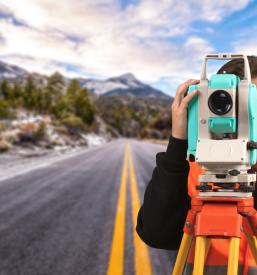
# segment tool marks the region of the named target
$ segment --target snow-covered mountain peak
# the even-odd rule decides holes
[[[137,79],[132,73],[127,73],[120,76],[116,77],[109,78],[105,80],[83,79],[79,79],[81,85],[89,90],[95,94],[100,96],[104,95],[105,96],[115,96],[124,95],[132,97],[138,97],[165,98],[169,99],[170,97],[162,92],[144,83]]]
[[[9,64],[2,61],[0,61],[0,79],[11,79],[22,76],[27,74],[27,71],[18,66],[12,65]]]
[[[115,82],[116,83],[120,83],[126,86],[131,88],[135,88],[140,86],[143,84],[131,73],[126,73],[128,74],[124,74],[118,77],[109,78],[107,81]]]

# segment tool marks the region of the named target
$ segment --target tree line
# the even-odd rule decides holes
[[[48,114],[60,121],[67,126],[75,125],[83,130],[86,127],[91,125],[94,119],[94,109],[89,97],[89,93],[87,89],[81,87],[77,80],[71,80],[68,86],[60,73],[55,73],[49,77],[44,85],[37,84],[33,75],[28,75],[24,84],[22,85],[17,82],[13,83],[8,82],[8,80],[3,80],[0,85],[0,119],[10,119],[15,118],[17,109],[21,108],[41,114]]]

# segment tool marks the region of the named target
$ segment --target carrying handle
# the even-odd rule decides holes
[[[249,62],[247,56],[248,55],[240,54],[234,54],[221,53],[217,54],[210,54],[206,55],[204,60],[201,75],[201,80],[207,80],[207,63],[209,59],[224,60],[240,59],[244,59],[244,80],[246,80],[249,82],[251,82],[251,76]]]

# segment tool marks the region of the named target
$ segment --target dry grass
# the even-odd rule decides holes
[[[3,153],[9,151],[12,147],[12,145],[8,142],[4,140],[0,140],[0,153]]]

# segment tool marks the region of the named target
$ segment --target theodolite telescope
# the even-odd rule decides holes
[[[256,179],[255,173],[249,173],[251,166],[257,162],[257,90],[255,85],[251,81],[251,77],[249,64],[247,56],[240,54],[210,54],[205,57],[203,65],[200,82],[198,85],[193,85],[189,87],[189,93],[197,89],[199,92],[189,104],[188,113],[188,143],[190,158],[193,159],[202,166],[205,171],[199,178],[200,185],[198,187],[202,196],[228,196],[245,197],[252,196]],[[224,72],[219,74],[213,74],[209,81],[207,78],[207,62],[211,59],[225,60],[238,59],[244,59],[244,78],[240,79],[237,75]]]

